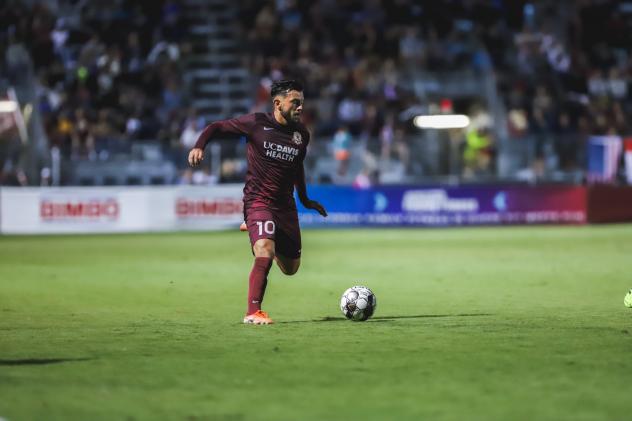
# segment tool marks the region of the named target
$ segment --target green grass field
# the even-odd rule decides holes
[[[632,286],[632,225],[573,227],[304,231],[303,264],[298,274],[288,278],[273,267],[264,307],[278,323],[272,326],[241,325],[251,260],[247,236],[240,232],[93,236],[0,237],[0,418],[7,420],[199,420],[222,421],[271,420],[623,420],[632,418],[632,310],[623,307],[623,296]],[[344,289],[358,283],[372,287],[379,301],[374,318],[361,324],[343,320],[337,304]]]

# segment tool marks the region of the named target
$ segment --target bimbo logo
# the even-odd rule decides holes
[[[242,201],[228,198],[211,200],[199,199],[192,199],[178,198],[176,202],[176,215],[180,218],[204,216],[224,215],[241,214],[243,211],[243,205]]]
[[[118,219],[120,212],[120,205],[116,199],[109,199],[101,200],[97,199],[81,201],[73,200],[68,200],[64,201],[56,200],[42,199],[40,202],[40,216],[43,221],[66,221],[70,220],[74,221],[83,220],[89,221],[102,220],[114,220]]]

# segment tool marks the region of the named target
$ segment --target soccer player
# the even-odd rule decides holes
[[[327,213],[322,205],[307,196],[303,163],[310,138],[309,132],[301,122],[304,98],[302,84],[294,80],[281,80],[273,83],[271,89],[273,113],[254,113],[231,119],[214,122],[204,129],[187,158],[191,166],[196,166],[203,160],[205,147],[210,140],[232,136],[245,136],[247,140],[247,160],[248,166],[244,190],[244,219],[249,235],[254,257],[254,264],[249,276],[248,307],[243,322],[249,324],[273,324],[267,313],[260,309],[266,289],[268,273],[274,260],[285,275],[294,275],[299,268],[301,253],[301,238],[297,211],[293,193],[295,187],[299,198],[304,207],[315,210],[325,217]]]

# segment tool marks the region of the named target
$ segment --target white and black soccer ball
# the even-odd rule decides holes
[[[353,286],[345,291],[342,295],[340,303],[341,310],[345,317],[353,321],[364,321],[373,315],[374,312],[377,305],[375,294],[368,288],[364,286]]]

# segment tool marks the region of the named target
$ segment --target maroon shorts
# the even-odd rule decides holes
[[[301,237],[297,211],[295,209],[281,210],[274,210],[267,208],[257,207],[244,210],[244,214],[252,247],[258,239],[270,239],[275,241],[275,253],[291,259],[301,258]]]

